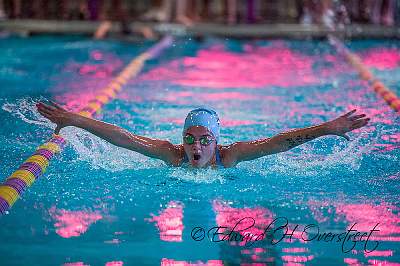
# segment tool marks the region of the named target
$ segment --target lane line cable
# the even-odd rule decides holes
[[[400,101],[399,97],[382,82],[376,77],[372,73],[367,66],[366,67],[359,56],[352,52],[337,38],[331,35],[328,35],[328,42],[335,47],[339,54],[343,55],[347,61],[358,73],[360,77],[368,82],[368,83],[379,96],[396,112],[400,113]]]
[[[49,140],[37,148],[33,155],[24,161],[17,170],[12,173],[0,186],[0,215],[6,213],[20,197],[40,176],[44,174],[52,158],[64,148],[66,141],[61,135],[53,134]],[[84,107],[80,109],[79,114],[88,117],[92,117],[101,110],[103,106],[115,98],[117,93],[122,90],[122,87],[127,83],[129,79],[136,77],[143,67],[147,60],[155,58],[159,56],[163,50],[172,45],[173,41],[172,36],[166,36],[161,40],[145,52],[136,57],[104,88],[99,93],[99,94]]]

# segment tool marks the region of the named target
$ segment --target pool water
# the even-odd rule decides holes
[[[188,111],[199,106],[215,108],[221,119],[221,144],[269,137],[286,130],[314,125],[334,118],[354,108],[371,116],[368,126],[350,133],[351,142],[334,136],[323,137],[286,152],[238,164],[235,168],[219,170],[204,169],[196,170],[168,167],[162,162],[114,146],[77,128],[64,128],[61,133],[69,143],[62,153],[52,161],[47,171],[0,220],[0,265],[310,265],[399,265],[400,261],[400,134],[399,130],[400,116],[388,107],[327,42],[275,40],[264,41],[215,39],[210,37],[201,42],[187,38],[178,40],[158,58],[147,62],[140,76],[129,81],[114,101],[107,104],[97,118],[123,127],[137,134],[180,143],[183,120]],[[9,37],[0,39],[0,124],[0,174],[4,180],[50,136],[54,126],[35,111],[35,102],[48,98],[54,99],[73,111],[79,110],[116,76],[131,59],[148,49],[153,43],[127,43],[119,41],[95,41],[79,36],[38,36],[29,38]],[[351,50],[358,54],[380,79],[399,95],[400,91],[400,42],[395,40],[364,40],[345,43]],[[348,233],[368,232],[368,241],[340,240]],[[233,227],[238,231],[230,234],[223,229]]]

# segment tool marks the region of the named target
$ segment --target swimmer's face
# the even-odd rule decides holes
[[[186,130],[183,141],[184,150],[186,154],[189,159],[189,163],[194,167],[200,168],[208,165],[208,164],[214,157],[216,146],[216,141],[211,132],[206,128],[202,126],[192,126]],[[192,142],[194,144],[187,144]]]

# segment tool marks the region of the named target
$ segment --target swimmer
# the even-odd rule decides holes
[[[46,104],[41,102],[36,105],[39,113],[57,125],[55,131],[57,135],[61,128],[69,126],[79,127],[117,146],[131,150],[152,158],[160,159],[169,165],[177,167],[187,164],[194,168],[215,167],[232,167],[240,162],[252,160],[268,155],[287,151],[302,144],[323,136],[334,135],[343,137],[349,141],[348,132],[365,126],[370,119],[364,114],[357,114],[355,109],[337,118],[319,125],[287,131],[276,135],[272,137],[249,141],[236,142],[229,145],[219,145],[220,131],[220,123],[216,111],[204,108],[195,109],[189,112],[185,120],[182,134],[183,144],[175,145],[166,140],[155,139],[137,135],[117,126],[67,111],[56,103]]]

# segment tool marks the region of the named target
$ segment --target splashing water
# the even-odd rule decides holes
[[[213,170],[169,167],[162,162],[125,149],[116,147],[79,128],[69,127],[60,130],[68,144],[64,151],[52,161],[47,171],[24,195],[7,216],[0,217],[3,227],[0,236],[9,241],[0,247],[5,262],[33,263],[9,253],[11,247],[17,255],[23,252],[29,260],[39,260],[51,253],[51,265],[73,264],[82,265],[126,264],[133,260],[156,265],[178,263],[184,265],[198,264],[211,265],[258,263],[303,263],[322,264],[329,260],[336,264],[355,262],[366,265],[377,258],[389,262],[397,261],[399,190],[399,119],[334,51],[325,42],[297,41],[215,41],[201,43],[186,41],[192,48],[187,50],[177,42],[173,51],[162,59],[150,62],[140,77],[129,82],[115,100],[107,104],[95,118],[119,125],[136,134],[181,144],[183,120],[189,110],[204,105],[217,110],[221,120],[221,144],[265,138],[290,129],[310,126],[328,121],[355,107],[372,118],[369,126],[350,133],[351,142],[335,136],[323,137],[286,152],[240,163],[234,168]],[[293,242],[285,241],[274,246],[256,242],[252,248],[226,243],[195,242],[191,237],[191,230],[196,227],[231,226],[244,216],[254,216],[257,226],[248,231],[258,235],[273,217],[287,217],[290,227],[319,222],[321,232],[340,232],[349,228],[353,222],[360,222],[362,231],[370,230],[369,224],[381,219],[383,234],[377,236],[381,244],[374,257],[366,254],[360,249],[348,254],[342,254],[338,246],[316,242],[305,243],[297,231],[293,236]],[[90,40],[61,46],[66,51],[76,51],[90,58],[83,60],[66,58],[53,67],[63,74],[51,76],[50,94],[71,110],[78,109],[114,76],[122,65],[117,52],[97,46]],[[0,140],[5,167],[4,176],[12,172],[56,127],[37,113],[34,103],[45,98],[35,96],[0,99],[1,109],[9,114],[0,117],[4,124]],[[367,48],[361,53],[372,54],[370,63],[381,76],[398,83],[395,50],[383,53]],[[0,68],[0,78],[10,74],[9,70]],[[92,244],[97,246],[95,253],[85,247]],[[18,67],[5,66],[19,74]],[[25,60],[16,56],[12,63]],[[125,52],[131,57],[135,56],[128,48]],[[42,243],[53,243],[51,249]],[[27,144],[18,146],[15,141]],[[66,91],[70,85],[73,91]]]
[[[40,98],[37,100],[30,98],[23,98],[25,99],[20,99],[15,103],[5,103],[2,105],[2,109],[7,112],[8,112],[17,117],[23,121],[27,123],[51,128],[55,128],[51,122],[47,119],[40,115],[36,110],[35,104],[40,101],[44,101],[44,98]]]

